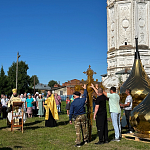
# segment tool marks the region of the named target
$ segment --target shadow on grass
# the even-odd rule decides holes
[[[121,134],[126,134],[128,132],[126,130],[122,130]]]
[[[57,126],[66,125],[70,122],[68,121],[61,121],[63,122],[59,122],[58,121]]]
[[[108,132],[113,131],[115,130],[113,129],[109,129]]]
[[[0,148],[0,150],[14,150],[11,148],[7,147],[4,147]]]
[[[114,140],[115,134],[116,133],[111,133],[113,134],[110,134],[108,138],[110,142],[113,138]],[[121,134],[125,134],[126,132],[126,130],[122,130],[121,133]],[[114,129],[110,129],[112,130],[108,130],[110,131],[114,131]]]
[[[19,148],[24,148],[21,146],[15,146],[13,147],[18,149]]]
[[[42,127],[35,126],[33,127],[31,126],[42,122],[45,120],[39,120],[41,121],[37,121],[29,123],[25,123],[24,125],[24,129],[31,129],[44,128]],[[0,130],[12,127],[10,126],[6,126],[4,127],[0,127]]]
[[[35,121],[30,123],[26,123],[25,122],[24,127],[29,126],[30,126],[43,122],[45,120],[41,120],[39,121]]]
[[[62,111],[58,114],[61,115],[66,114],[68,113],[64,110],[60,110]]]
[[[113,138],[114,140],[115,134],[115,133],[110,134],[108,137],[108,141],[110,142]]]
[[[92,134],[92,137],[91,142],[95,140],[97,138],[97,134]]]
[[[24,130],[33,130],[41,128],[46,128],[43,126],[30,126],[28,127],[24,127]]]
[[[97,138],[97,134],[92,134],[92,138],[91,138],[91,141],[89,141],[89,143],[93,141]],[[84,145],[84,142],[81,142],[81,145]],[[84,141],[83,136],[82,136],[82,140]],[[83,134],[82,134],[83,135]]]
[[[6,127],[0,127],[0,130],[8,128],[8,126],[4,126]]]

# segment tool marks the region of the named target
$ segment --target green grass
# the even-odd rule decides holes
[[[70,125],[68,122],[68,117],[66,114],[65,106],[65,102],[63,102],[62,107],[62,113],[59,117],[58,126],[53,128],[45,128],[45,124],[44,117],[42,118],[38,118],[38,117],[27,119],[27,120],[24,126],[24,132],[22,135],[21,131],[17,131],[11,132],[7,130],[6,121],[7,120],[0,120],[0,149],[11,149],[36,150],[76,150],[74,149],[89,150],[103,149],[110,150],[129,150],[146,149],[150,149],[150,144],[146,144],[141,142],[131,141],[124,139],[117,143],[115,142],[109,142],[108,144],[98,145],[93,144],[98,141],[97,133],[96,128],[95,121],[93,121],[92,137],[92,141],[86,145],[84,145],[80,148],[76,148],[74,147],[75,143],[76,135],[74,127],[74,124]],[[108,122],[109,136],[109,140],[111,140],[114,136],[114,132],[113,127],[111,122]],[[108,112],[108,117],[110,117],[109,113]]]

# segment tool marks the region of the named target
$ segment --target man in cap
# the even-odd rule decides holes
[[[86,126],[86,121],[85,108],[84,106],[85,104],[87,94],[86,85],[85,83],[83,87],[84,89],[84,93],[83,98],[80,98],[81,93],[76,91],[74,94],[73,92],[74,96],[74,100],[71,104],[69,117],[70,123],[71,125],[72,123],[72,115],[74,115],[75,121],[76,137],[77,135],[76,139],[75,143],[76,142],[75,148],[76,147],[80,147],[81,145],[81,139],[80,128],[83,134],[83,138],[85,143],[86,144],[88,140],[88,136]]]

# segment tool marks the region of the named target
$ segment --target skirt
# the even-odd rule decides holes
[[[51,111],[49,109],[49,119],[47,120],[45,120],[45,127],[56,127],[57,126],[57,122],[56,121],[53,117]]]
[[[65,109],[70,110],[70,103],[68,103],[67,102],[66,107]]]
[[[28,114],[32,114],[32,107],[27,107],[27,112]]]

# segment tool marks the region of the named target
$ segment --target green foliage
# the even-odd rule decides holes
[[[55,84],[59,84],[56,82],[58,81],[50,80],[48,84],[49,87],[54,87]]]
[[[7,76],[6,76],[2,65],[0,73],[0,94],[8,94],[8,87],[9,89],[8,84]]]
[[[34,92],[34,90],[30,85],[27,91],[29,93],[33,94]]]
[[[20,94],[28,91],[30,82],[30,77],[31,76],[27,75],[27,70],[29,69],[28,65],[24,62],[23,61],[19,61],[18,64],[18,81],[17,90],[18,94]],[[8,78],[9,88],[10,86],[9,90],[10,95],[11,94],[11,90],[14,88],[16,88],[16,62],[12,62],[14,63],[10,66],[12,67],[9,67],[8,74]]]
[[[34,85],[34,76],[35,78],[35,85],[39,83],[39,79],[38,79],[37,75],[32,75],[30,79],[30,86],[33,87]]]

